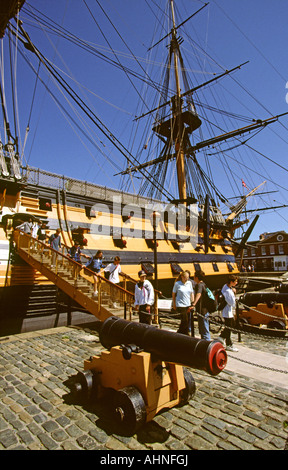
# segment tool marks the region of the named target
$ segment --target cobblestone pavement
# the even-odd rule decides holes
[[[196,450],[288,450],[288,403],[287,390],[260,382],[225,370],[215,378],[202,371],[191,370],[196,383],[196,394],[187,405],[162,412],[136,434],[128,437],[116,433],[109,417],[109,403],[107,397],[89,405],[77,404],[71,397],[69,384],[78,371],[83,371],[83,360],[99,352],[102,348],[96,333],[88,329],[63,327],[52,330],[14,336],[0,341],[0,398],[1,402],[0,417],[0,450],[7,450],[146,450],[168,450],[173,451]],[[287,354],[287,344],[284,340],[246,339],[250,348],[270,348],[274,354]]]

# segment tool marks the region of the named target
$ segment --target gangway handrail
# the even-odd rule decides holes
[[[136,285],[139,281],[135,279],[123,271],[119,273],[119,277],[120,276],[130,281]],[[67,252],[72,248],[68,245],[62,242],[61,245],[66,248]],[[157,293],[158,293],[159,296],[162,295],[162,292],[154,288],[154,292]],[[90,273],[95,274],[93,271],[89,270],[89,268],[85,266],[82,265],[84,269],[90,271]],[[80,253],[80,256],[88,258],[90,257],[83,253]],[[98,274],[99,277],[103,279],[103,276],[102,276]],[[106,281],[109,279],[105,278]]]
[[[123,271],[119,273],[119,277],[120,276],[135,284],[136,285],[139,281],[135,279]],[[91,274],[95,275],[95,272],[91,270],[87,267],[82,265],[82,267],[86,270],[84,271],[89,271],[89,274]],[[65,247],[68,252],[71,248],[71,247],[64,243],[61,243],[62,246]],[[110,282],[106,277],[101,276],[101,274],[98,274],[98,277],[103,280]],[[159,296],[162,295],[162,292],[154,288],[154,292]],[[80,252],[80,256],[82,256],[86,257],[88,256]],[[124,290],[125,290],[133,295],[135,295],[134,294],[124,288]]]
[[[108,288],[108,298],[112,297],[116,299],[115,301],[123,304],[125,314],[127,305],[129,308],[129,315],[131,320],[132,312],[132,306],[134,302],[134,294],[120,286],[113,283],[104,277],[100,275],[99,292],[98,298],[93,298],[85,293],[82,286],[76,285],[79,277],[91,283],[92,282],[79,273],[84,269],[94,276],[95,273],[63,253],[54,249],[47,243],[40,241],[21,230],[14,229],[13,239],[17,246],[19,255],[27,262],[41,272],[50,280],[57,285],[71,297],[95,316],[101,320],[116,314],[110,312],[108,308],[102,304],[102,295],[105,294],[102,284]],[[73,271],[72,281],[74,277],[74,283],[67,279],[67,273],[62,273],[58,271],[62,261],[62,266],[68,267],[70,277]],[[51,270],[50,258],[53,252],[56,256],[55,265],[55,270]],[[61,260],[57,261],[60,256]],[[40,260],[38,259],[40,254]]]
[[[132,283],[137,284],[138,281],[133,278],[127,274],[123,272],[118,273],[120,276],[125,278],[132,282]],[[82,264],[81,263],[82,268],[86,271],[88,271],[90,275],[95,275],[95,272],[90,269],[86,266]],[[99,278],[109,283],[111,283],[111,281],[105,277],[100,274],[97,274]],[[72,247],[64,243],[61,243],[61,247],[62,245],[68,252]],[[62,255],[73,261],[80,266],[80,263],[77,262],[70,257],[63,254]],[[117,286],[120,288],[134,296],[134,294],[121,286]],[[82,256],[86,257],[88,256],[80,252],[80,256]],[[156,290],[154,291],[159,293],[160,296],[161,292]],[[53,250],[52,246],[50,248]]]
[[[57,250],[53,249],[50,245],[39,240],[35,238],[23,231],[18,229],[14,229],[16,230],[27,236],[28,239],[35,240],[38,244],[42,245],[52,251],[69,261],[69,263],[73,263],[76,266],[82,269],[85,269],[85,271],[89,271],[89,274],[94,275],[95,275],[95,272],[88,268],[89,267],[84,266],[63,253]],[[134,294],[120,286],[117,285],[110,281],[106,278],[104,276],[98,275],[99,278],[109,284],[113,286],[127,294],[131,295],[134,299]],[[65,244],[61,244],[66,248],[69,247]],[[124,276],[129,276],[124,273],[123,272]],[[131,280],[133,279],[132,277]]]

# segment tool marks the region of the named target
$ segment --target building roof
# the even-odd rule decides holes
[[[288,241],[288,234],[284,231],[276,231],[278,232],[264,233],[263,236],[262,240],[260,237],[259,243],[262,244],[275,242]],[[279,236],[282,236],[282,238],[281,240]]]

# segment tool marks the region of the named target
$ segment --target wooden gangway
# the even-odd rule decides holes
[[[76,302],[89,312],[95,316],[98,320],[103,321],[111,316],[118,316],[122,318],[132,319],[132,311],[134,303],[134,293],[130,292],[121,286],[112,283],[103,276],[99,276],[98,289],[98,297],[93,297],[93,286],[94,280],[92,271],[73,260],[63,252],[56,251],[46,244],[19,230],[15,230],[13,239],[17,247],[17,252],[20,257],[31,266],[38,271]],[[52,267],[52,259],[56,260]]]

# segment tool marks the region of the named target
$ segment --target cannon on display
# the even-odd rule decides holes
[[[124,431],[133,434],[145,423],[152,420],[160,410],[187,403],[194,395],[196,388],[194,379],[187,367],[203,370],[209,374],[215,376],[225,368],[227,361],[227,354],[222,344],[218,341],[208,341],[161,329],[141,323],[131,322],[114,317],[110,317],[102,323],[99,333],[100,342],[107,350],[102,351],[100,355],[91,357],[84,361],[84,371],[77,374],[75,386],[75,391],[88,399],[92,399],[103,396],[107,390],[113,390],[114,397],[112,406],[114,417]]]
[[[288,328],[288,293],[283,290],[276,292],[259,292],[261,291],[246,293],[239,297],[239,307],[240,305],[239,317],[240,323],[244,326],[248,324],[257,326],[266,324],[268,329],[285,330]]]

